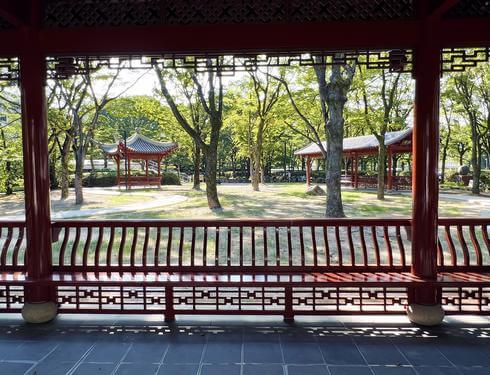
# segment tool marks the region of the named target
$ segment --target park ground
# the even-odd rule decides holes
[[[175,186],[164,186],[160,189],[134,189],[130,191],[116,188],[84,188],[85,202],[82,206],[75,205],[73,194],[66,200],[61,201],[59,191],[51,192],[52,214],[54,218],[113,219],[156,219],[179,218],[227,218],[250,217],[276,218],[305,217],[323,217],[325,207],[325,196],[307,196],[305,183],[290,183],[288,184],[270,184],[261,186],[261,191],[253,192],[249,184],[224,184],[219,186],[219,194],[223,208],[222,212],[211,212],[207,207],[205,190],[195,192],[190,184]],[[411,212],[411,193],[389,192],[384,201],[377,200],[375,191],[356,191],[346,187],[343,192],[344,211],[348,217],[400,217],[409,216]],[[488,216],[490,212],[490,198],[473,196],[466,192],[441,192],[439,206],[441,216]],[[18,193],[11,196],[0,196],[0,219],[22,219],[24,210],[23,193]]]

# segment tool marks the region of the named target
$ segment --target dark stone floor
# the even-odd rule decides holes
[[[107,316],[103,317],[71,316],[59,317],[56,321],[46,325],[25,325],[17,315],[0,315],[0,374],[11,375],[21,374],[52,375],[64,374],[89,375],[106,374],[235,375],[389,375],[418,375],[490,374],[490,319],[485,317],[469,317],[449,318],[441,327],[429,329],[413,326],[403,317],[379,317],[299,318],[295,324],[287,325],[277,318],[264,318],[244,317],[239,319],[181,318],[173,325],[164,324],[159,317],[145,317]]]

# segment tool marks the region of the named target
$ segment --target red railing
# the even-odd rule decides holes
[[[208,313],[225,314],[234,312],[261,314],[308,314],[401,313],[406,306],[410,289],[424,281],[410,275],[411,262],[410,219],[295,219],[289,220],[229,219],[223,220],[142,220],[98,221],[62,220],[53,222],[53,278],[39,281],[55,286],[61,311],[107,313],[157,312],[172,316],[176,313]],[[440,218],[439,223],[438,264],[441,300],[447,313],[490,313],[490,243],[488,230],[490,219],[478,218]],[[0,222],[0,269],[2,273],[0,289],[0,311],[18,311],[22,307],[24,282],[34,282],[25,277],[25,230],[23,222]]]
[[[410,245],[405,228],[411,224],[408,219],[349,219],[255,220],[240,220],[126,221],[57,221],[52,224],[57,233],[57,241],[54,245],[54,269],[59,272],[88,271],[156,271],[164,269],[171,272],[183,271],[244,272],[250,271],[317,272],[327,268],[331,271],[355,269],[359,271],[408,271],[410,264]]]

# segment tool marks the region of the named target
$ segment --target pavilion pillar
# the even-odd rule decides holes
[[[388,190],[393,190],[393,167],[392,162],[393,156],[391,148],[388,148]]]
[[[158,159],[158,172],[157,170],[158,176],[158,185],[161,186],[161,162],[162,158],[160,156]]]
[[[149,162],[147,158],[145,161],[146,175],[147,185],[150,185],[149,178]]]
[[[359,188],[358,171],[358,154],[355,154],[354,159],[354,188],[357,189]]]
[[[437,177],[439,142],[440,49],[430,44],[430,35],[424,35],[420,44],[414,52],[415,100],[413,138],[413,170],[412,193],[413,199],[411,236],[412,248],[412,274],[426,280],[435,280],[437,276],[438,203],[438,181]],[[442,321],[444,314],[440,304],[440,294],[437,287],[420,286],[412,288],[409,294],[409,305],[407,312],[409,319],[415,323],[425,325],[437,325]]]
[[[306,161],[306,181],[307,187],[309,187],[311,183],[311,172],[312,160],[310,156],[307,156]]]
[[[46,66],[45,57],[38,48],[37,34],[33,31],[27,30],[29,49],[23,52],[20,57],[20,80],[22,107],[22,133],[23,141],[25,208],[26,224],[26,255],[27,275],[33,283],[25,287],[25,302],[22,312],[25,321],[33,323],[43,323],[51,320],[57,315],[56,294],[53,288],[45,284],[41,284],[41,280],[49,278],[52,271],[51,227],[50,208],[50,182],[49,178],[47,116],[45,91],[46,79]]]
[[[126,178],[127,184],[127,188],[131,189],[131,160],[129,154],[127,154],[127,174]]]
[[[117,173],[117,185],[119,188],[120,184],[120,159],[118,155],[115,159],[116,163]]]
[[[354,157],[351,156],[350,158],[351,166],[350,175],[351,183],[351,187],[354,187]]]

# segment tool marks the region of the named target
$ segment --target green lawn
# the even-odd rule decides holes
[[[129,213],[110,214],[104,217],[109,218],[218,218],[261,217],[274,218],[285,217],[320,217],[324,215],[325,205],[325,197],[309,196],[305,194],[306,189],[304,183],[294,183],[290,184],[271,184],[262,187],[260,192],[253,192],[249,184],[239,185],[219,185],[219,195],[223,208],[222,212],[212,212],[207,208],[207,204],[205,191],[194,191],[189,184],[176,187],[164,187],[156,194],[167,195],[184,195],[188,199],[184,202],[149,210],[142,210]],[[346,215],[350,217],[399,217],[411,215],[411,197],[406,194],[395,193],[386,195],[386,199],[382,201],[376,200],[376,192],[354,191],[346,189],[343,193],[343,199]],[[442,199],[440,203],[440,216],[458,216],[468,212],[464,202]],[[132,202],[131,192],[127,197],[124,193],[114,198],[113,196],[109,204],[114,203],[122,204]],[[146,194],[151,191],[145,189]]]

